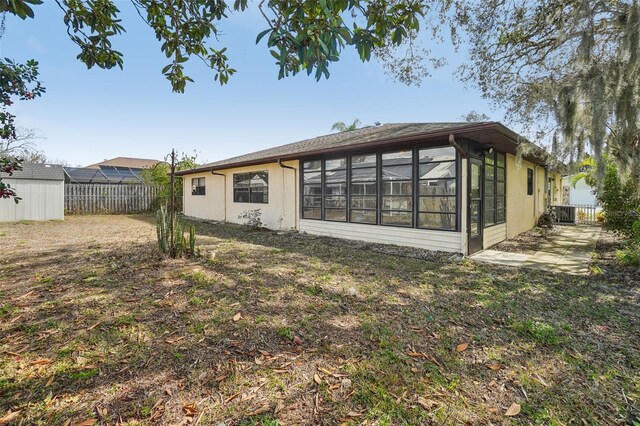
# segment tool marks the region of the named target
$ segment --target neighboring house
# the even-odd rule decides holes
[[[125,157],[117,157],[112,159],[84,167],[75,168],[73,167],[65,167],[65,179],[67,183],[90,183],[113,184],[120,184],[143,183],[141,175],[142,170],[152,167],[161,162],[157,160]]]
[[[59,165],[23,163],[23,170],[14,172],[12,177],[0,172],[3,181],[11,186],[22,199],[16,204],[13,199],[0,199],[0,222],[12,221],[31,220],[35,221],[54,220],[64,220],[64,176],[63,167]]]
[[[106,167],[116,167],[121,168],[136,169],[141,170],[146,168],[150,168],[161,162],[161,161],[153,159],[147,159],[127,157],[118,157],[104,161],[86,166],[86,168],[95,169]]]
[[[584,178],[580,179],[575,184],[572,184],[572,176],[566,176],[562,178],[563,198],[562,204],[576,206],[576,205],[589,206],[600,206],[594,192],[594,188],[587,184],[586,180]]]
[[[185,180],[184,206],[185,215],[200,218],[242,223],[238,216],[247,211],[260,209],[262,222],[267,228],[283,230],[293,229],[313,234],[467,254],[481,250],[534,227],[538,218],[549,204],[559,204],[561,176],[545,168],[546,153],[540,148],[517,163],[515,154],[521,137],[500,123],[481,123],[426,123],[388,124],[318,137],[208,164],[191,170],[178,172]]]

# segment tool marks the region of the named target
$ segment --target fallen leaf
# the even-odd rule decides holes
[[[462,343],[456,346],[456,351],[458,352],[462,352],[466,350],[468,348],[469,344],[465,342],[466,343]]]
[[[189,404],[184,404],[182,408],[185,413],[186,416],[193,416],[196,414],[197,410],[195,404],[191,403]]]
[[[93,426],[98,420],[94,418],[90,419],[88,419],[81,422],[75,425],[76,426]]]
[[[486,367],[490,369],[490,370],[497,371],[501,369],[502,368],[500,364],[496,363],[489,363],[491,364],[486,364]]]
[[[302,341],[300,337],[296,336],[294,336],[293,341],[294,344],[299,345],[303,342]]]
[[[10,412],[6,415],[4,417],[0,418],[0,426],[4,426],[7,425],[19,417],[21,411],[16,411],[14,412]]]
[[[182,340],[187,336],[178,336],[180,337],[170,338],[169,338],[164,341],[168,344],[174,344],[181,340]]]
[[[322,383],[322,379],[320,377],[316,372],[313,377],[314,381],[319,385]]]
[[[506,413],[505,411],[505,416],[509,416],[511,417],[516,416],[521,413],[521,408],[520,404],[514,403],[507,409]]]
[[[233,317],[233,321],[236,322],[243,318],[241,313],[240,312],[236,313]]]
[[[46,358],[40,358],[42,359],[38,359],[29,363],[30,366],[39,365],[45,365],[51,363],[51,360],[50,360]]]
[[[95,328],[101,324],[102,322],[101,320],[99,321],[87,328],[87,330],[91,330]]]
[[[533,377],[544,386],[546,387],[550,387],[549,384],[544,381],[541,376],[540,376],[536,373],[534,373]]]
[[[433,401],[434,400],[427,399],[423,397],[419,397],[417,402],[420,405],[425,409],[427,410],[431,410],[432,407],[437,405],[437,402]]]
[[[270,411],[271,411],[271,407],[268,403],[264,403],[264,404],[255,408],[251,411],[245,414],[248,416],[253,416],[261,414],[264,414]]]

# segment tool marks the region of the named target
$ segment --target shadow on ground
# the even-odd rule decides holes
[[[375,424],[543,424],[580,422],[587,424],[632,424],[638,415],[640,356],[637,282],[609,282],[606,276],[577,277],[452,261],[449,256],[402,251],[403,256],[377,252],[377,246],[288,233],[281,234],[228,225],[197,224],[201,260],[166,260],[155,248],[153,221],[150,217],[84,216],[53,223],[0,227],[6,239],[17,243],[0,255],[0,416],[17,410],[23,424],[62,424],[96,418],[102,424],[174,424],[189,420],[203,424]],[[513,403],[521,405],[521,413],[512,419],[504,414]]]

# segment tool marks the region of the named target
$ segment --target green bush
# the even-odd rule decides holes
[[[640,266],[640,246],[636,243],[630,243],[623,249],[616,251],[616,257],[619,262],[623,265],[628,266]]]
[[[588,184],[596,188],[595,192],[596,196],[604,211],[605,226],[610,230],[628,237],[632,237],[634,232],[632,228],[635,222],[639,219],[640,203],[640,198],[635,180],[631,177],[621,177],[619,171],[613,163],[607,161],[604,179],[601,186],[597,185],[596,177],[594,172],[587,173],[585,177]],[[640,223],[637,227],[640,236]]]
[[[633,222],[631,229],[631,235],[632,239],[635,243],[640,244],[640,217]]]
[[[156,186],[159,188],[158,194],[152,204],[152,208],[155,210],[159,209],[162,205],[166,205],[170,204],[170,196],[171,192],[170,181],[170,165],[164,161],[155,166],[141,171],[141,177],[146,184]],[[186,170],[198,167],[197,158],[197,154],[191,155],[182,153],[176,165],[176,171]],[[183,187],[185,186],[181,177],[176,176],[175,181],[176,205],[176,211],[182,211]],[[191,183],[187,183],[187,187]]]

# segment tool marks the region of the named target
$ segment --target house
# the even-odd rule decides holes
[[[517,160],[516,151],[522,138],[499,122],[477,123],[408,123],[388,124],[322,136],[208,164],[194,169],[178,172],[185,180],[184,208],[185,215],[199,218],[242,223],[240,215],[245,212],[260,209],[262,223],[270,229],[283,230],[292,229],[313,234],[467,254],[476,252],[532,228],[548,206],[559,202],[561,178],[545,166],[547,154],[539,148]]]
[[[128,157],[118,157],[104,161],[86,166],[86,168],[93,169],[98,169],[108,167],[112,167],[142,170],[146,168],[150,168],[161,162],[161,161],[153,159],[148,159]]]
[[[64,219],[64,176],[63,167],[59,165],[28,163],[22,163],[22,171],[15,171],[12,176],[2,173],[2,180],[16,190],[17,195],[22,198],[17,205],[12,199],[0,199],[0,222],[28,220],[39,221]]]
[[[162,161],[157,160],[125,157],[117,157],[112,159],[97,163],[84,167],[64,167],[65,179],[67,183],[90,183],[113,184],[121,184],[144,183],[140,174],[144,169],[153,167]]]

